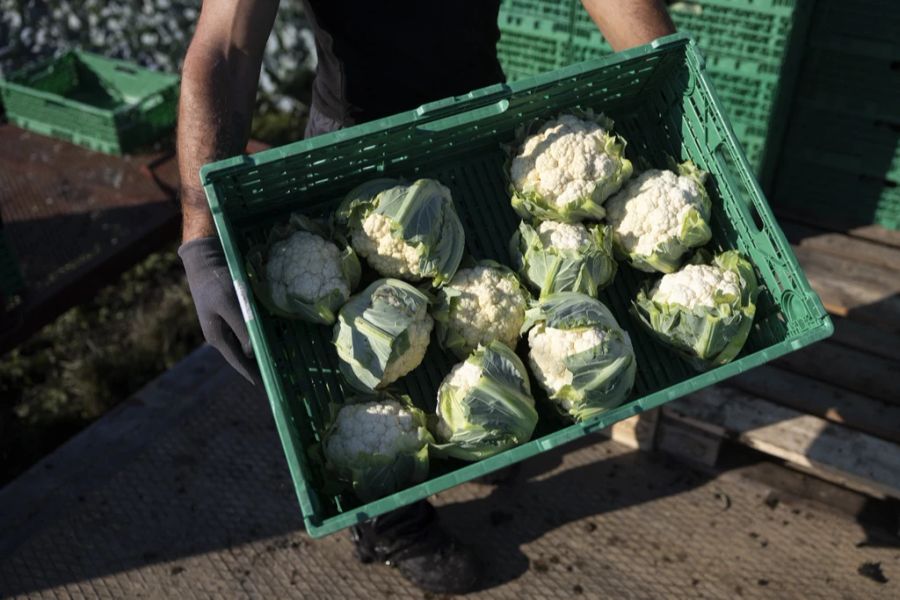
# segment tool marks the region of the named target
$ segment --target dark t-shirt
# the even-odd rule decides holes
[[[505,79],[496,55],[496,45],[499,38],[497,23],[499,0],[303,0],[312,23],[318,56],[317,74],[313,87],[313,101],[322,113],[346,126],[385,116],[445,97],[464,93]]]

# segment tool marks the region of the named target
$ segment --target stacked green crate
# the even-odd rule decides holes
[[[783,130],[801,48],[814,0],[696,0],[672,3],[668,8],[678,30],[692,35],[705,55],[707,69],[747,156],[764,187],[768,187],[773,173]],[[586,60],[612,52],[585,10],[580,7],[580,0],[570,0],[576,7],[573,29],[571,57],[575,61]]]
[[[498,56],[510,81],[556,69],[569,63],[569,44],[574,5],[572,2],[547,0],[503,0],[498,19],[498,25],[501,31],[501,37],[498,47]]]
[[[895,0],[858,0],[850,3],[839,0],[818,0],[791,110],[791,118],[775,183],[774,202],[786,212],[848,225],[876,223],[896,229],[900,227],[900,70],[900,3]]]
[[[151,142],[173,130],[177,111],[179,77],[174,74],[154,72],[127,62],[80,51],[70,51],[58,57],[33,64],[0,80],[0,94],[9,120],[18,126],[49,136],[67,140],[92,149],[114,154],[122,154]]]

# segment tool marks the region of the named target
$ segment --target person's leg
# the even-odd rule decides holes
[[[357,558],[364,563],[380,562],[395,566],[404,577],[420,588],[437,593],[461,593],[472,590],[478,578],[477,562],[473,553],[467,548],[461,545],[442,529],[435,510],[425,499],[355,526],[350,530]],[[342,124],[324,115],[314,104],[311,108],[305,132],[305,138],[330,132],[341,128]]]
[[[434,507],[425,499],[354,526],[351,531],[357,557],[363,563],[381,562],[396,567],[403,576],[417,586],[428,591],[440,593],[462,593],[473,590],[478,581],[478,564],[473,552],[448,535],[441,526]]]

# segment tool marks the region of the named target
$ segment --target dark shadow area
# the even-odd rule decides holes
[[[530,569],[547,569],[547,564],[531,563],[522,550],[523,546],[568,523],[586,519],[581,533],[615,553],[617,544],[629,542],[605,534],[589,518],[636,506],[695,488],[713,477],[677,463],[660,454],[634,452],[595,462],[578,465],[547,477],[560,459],[580,448],[598,442],[593,436],[567,446],[566,453],[559,457],[553,452],[541,455],[523,463],[522,471],[515,482],[496,487],[487,497],[444,506],[441,510],[442,518],[464,539],[475,547],[486,564],[484,589],[498,586],[517,578]],[[553,563],[560,558],[551,556],[546,559]]]
[[[236,375],[226,372],[210,380],[215,382],[190,403],[195,405],[165,428],[148,421],[147,439],[138,436],[123,447],[121,459],[99,443],[78,452],[77,462],[88,461],[74,484],[61,487],[55,507],[44,507],[45,522],[17,532],[8,530],[0,544],[0,595],[15,595],[129,570],[163,561],[231,548],[247,542],[302,531],[302,520],[266,399],[248,389]],[[693,488],[710,478],[656,455],[635,452],[549,474],[576,451],[599,440],[593,436],[524,462],[519,476],[513,482],[495,487],[487,498],[442,506],[440,512],[449,529],[478,547],[479,554],[490,561],[490,586],[515,578],[530,566],[518,547],[572,521],[633,506]],[[66,467],[51,456],[36,467],[53,476],[53,470]],[[93,438],[108,437],[107,445],[118,445],[109,430]],[[313,553],[318,542],[304,542]],[[110,459],[93,463],[98,453]],[[26,569],[29,560],[42,568]],[[603,531],[585,531],[603,537]]]
[[[808,221],[827,224],[840,229],[877,223],[896,228],[900,225],[900,168],[897,151],[900,144],[900,109],[897,100],[900,87],[900,63],[880,50],[876,34],[883,16],[876,11],[857,11],[856,16],[868,19],[852,37],[838,30],[842,27],[839,11],[850,9],[832,6],[815,11],[799,70],[794,97],[787,107],[786,131],[778,157],[770,200],[779,212]]]

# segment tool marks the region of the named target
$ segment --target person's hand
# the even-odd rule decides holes
[[[219,239],[213,235],[187,241],[179,247],[178,254],[182,260],[203,333],[207,342],[219,351],[229,364],[254,385],[261,383],[258,367],[252,357],[252,347],[247,329]]]

